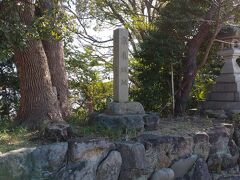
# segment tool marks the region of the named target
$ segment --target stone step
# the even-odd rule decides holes
[[[221,74],[218,78],[217,76],[216,83],[229,83],[240,82],[240,74]]]
[[[212,92],[235,92],[239,90],[240,90],[240,82],[235,82],[237,83],[231,82],[233,83],[220,83],[214,84],[212,88]]]
[[[209,94],[208,93],[207,100],[214,101],[238,101],[240,100],[239,95],[239,93],[237,92],[213,92]]]
[[[202,108],[204,109],[219,110],[240,110],[240,102],[226,101],[206,101],[202,103]]]
[[[225,61],[225,63],[221,71],[221,75],[222,74],[228,73],[226,74],[233,73],[231,74],[235,73],[234,74],[236,73],[240,73],[240,69],[235,59],[233,59]]]

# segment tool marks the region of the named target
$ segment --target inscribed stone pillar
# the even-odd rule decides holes
[[[129,36],[128,30],[121,28],[114,30],[114,59],[113,63],[114,79],[113,86],[114,84],[114,91],[113,93],[114,97],[114,101],[109,103],[104,113],[97,115],[93,120],[104,126],[114,130],[119,129],[142,131],[144,130],[144,118],[150,115],[146,115],[143,107],[141,103],[137,102],[129,102],[128,97],[128,34]],[[148,117],[151,119],[153,117]]]
[[[123,28],[119,28],[119,29],[114,30],[114,58],[113,62],[114,74],[114,80],[113,84],[114,88],[114,101],[116,102],[123,103],[128,102],[128,30],[127,30]]]

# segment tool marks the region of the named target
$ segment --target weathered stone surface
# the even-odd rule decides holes
[[[209,137],[207,133],[203,132],[202,133],[198,133],[193,137],[194,141],[194,151],[193,149],[194,154],[196,154],[201,157],[203,157],[206,161],[207,159],[209,154],[210,148]]]
[[[223,110],[206,110],[204,111],[207,116],[211,118],[215,118],[226,119],[227,117],[226,112]]]
[[[122,169],[146,169],[145,149],[143,145],[143,144],[135,142],[127,141],[125,142],[120,142],[116,143],[117,150],[120,152],[123,160],[122,167]]]
[[[107,153],[115,147],[114,144],[104,139],[94,139],[86,140],[82,139],[84,140],[73,141],[69,143],[70,147],[69,148],[70,156],[70,160],[73,162],[86,161],[84,160],[91,161],[99,161],[99,160],[107,155]]]
[[[234,74],[222,74],[222,75],[217,77],[216,80],[216,82],[221,83],[235,83],[236,81]]]
[[[204,159],[200,158],[196,161],[192,177],[191,179],[194,180],[210,180],[212,179],[210,174],[208,170],[208,167]]]
[[[222,123],[219,125],[225,127],[225,129],[230,136],[229,136],[231,140],[233,137],[234,132],[234,128],[233,124],[226,123]]]
[[[64,170],[62,174],[58,175],[55,179],[62,180],[91,180],[96,180],[95,168],[90,165],[89,164],[89,163],[85,161],[81,161],[83,162],[79,162],[76,166],[71,166]]]
[[[154,130],[158,128],[159,126],[160,119],[159,115],[155,114],[147,114],[143,117],[144,119],[144,126],[146,130]]]
[[[210,132],[208,132],[210,139],[211,147],[209,156],[208,161],[208,166],[210,171],[215,172],[220,172],[222,168],[223,159],[223,155],[224,156],[226,160],[228,155],[229,158],[230,152],[228,146],[228,145],[230,138],[230,134],[227,130],[226,128],[221,126],[222,127],[217,127],[213,128]]]
[[[239,166],[235,166],[235,167],[225,170],[220,171],[222,172],[216,173],[211,173],[212,179],[214,180],[225,179],[225,178],[227,179],[231,177],[238,176],[239,176],[240,172],[239,170]]]
[[[225,63],[221,71],[221,74],[238,74],[240,73],[240,69],[236,61],[237,57],[236,55],[240,56],[239,55],[239,49],[235,49],[229,50],[231,49],[224,49],[226,50],[221,50],[221,53],[220,54],[225,57]],[[227,51],[227,55],[226,57],[226,53]]]
[[[115,151],[111,151],[105,160],[98,166],[96,178],[98,180],[118,180],[119,175],[120,173],[122,162],[121,154],[119,152]]]
[[[63,166],[66,159],[66,155],[68,147],[68,143],[53,143],[55,144],[46,145],[35,148],[25,148],[7,153],[0,156],[0,179],[39,179],[50,178],[52,174],[53,174]]]
[[[215,110],[219,110],[223,109],[228,111],[229,110],[239,110],[240,108],[239,109],[240,105],[240,102],[230,102],[230,101],[228,102],[224,101],[226,102],[222,101],[207,101],[202,104],[203,109],[209,110],[207,109]]]
[[[168,168],[163,168],[159,170],[155,172],[154,172],[151,178],[151,180],[174,180],[174,171],[172,169]]]
[[[237,165],[235,164],[237,163],[233,157],[232,158],[231,154],[222,154],[221,156],[222,160],[222,164],[221,169],[223,170],[231,168]]]
[[[239,115],[240,113],[240,109],[237,109],[233,110],[235,109],[231,110],[232,109],[228,110],[228,113],[231,113],[233,115]]]
[[[40,179],[44,177],[48,177],[53,173],[54,173],[60,169],[61,167],[65,165],[67,159],[66,158],[68,147],[68,143],[66,142],[62,142],[64,143],[56,143],[48,145],[41,146],[37,148],[31,153],[32,165],[32,173],[33,178],[38,179]]]
[[[228,131],[228,129],[222,126],[218,126],[213,128],[208,132],[209,137],[209,141],[212,146],[211,147],[210,151],[211,155],[213,153],[219,152],[224,153],[229,153],[228,145],[230,138],[230,131]]]
[[[228,144],[229,152],[230,153],[225,153],[221,154],[222,163],[221,165],[221,169],[224,170],[232,168],[236,166],[239,158],[239,152],[238,148],[233,140],[230,140]]]
[[[69,159],[70,161],[68,166],[65,172],[58,177],[58,179],[64,179],[83,180],[96,179],[96,176],[97,168],[99,164],[102,160],[106,158],[109,152],[110,151],[114,149],[114,144],[104,139],[92,139],[88,140],[82,139],[83,140],[73,141],[69,143]]]
[[[217,92],[227,92],[238,91],[239,88],[240,90],[240,83],[219,83],[214,85],[213,86],[212,91]]]
[[[239,157],[239,154],[238,149],[235,143],[231,138],[233,133],[233,127],[229,124],[223,124],[220,126],[218,126],[214,128],[208,132],[209,138],[211,144],[210,155],[209,153],[208,164],[209,170],[212,172],[219,172],[222,170],[224,170],[235,166]]]
[[[95,119],[96,123],[99,123],[109,128],[114,129],[130,130],[143,131],[144,129],[144,124],[143,115],[114,115],[99,114]]]
[[[192,154],[193,146],[193,139],[190,137],[183,137],[165,136],[161,136],[149,134],[143,134],[137,138],[139,142],[143,143],[145,147],[146,151],[146,157],[147,161],[150,166],[151,169],[159,169],[169,167],[172,163],[173,160],[175,160],[179,159],[184,156],[191,154]]]
[[[230,140],[228,145],[229,147],[230,153],[232,157],[231,160],[232,158],[231,167],[232,167],[236,165],[238,161],[240,154],[239,153],[239,149],[234,140]]]
[[[190,157],[183,159],[181,159],[173,163],[173,166],[172,164],[171,168],[174,172],[175,178],[179,178],[184,176],[184,175],[188,173],[188,172],[193,166],[198,157],[197,155],[191,155]]]
[[[239,180],[240,178],[240,176],[238,175],[233,175],[235,176],[221,177],[217,179],[219,180]]]
[[[29,148],[0,155],[0,179],[8,180],[29,179],[33,180],[40,179],[77,180],[135,180],[173,179],[172,170],[175,175],[174,179],[179,180],[210,180],[212,175],[214,180],[221,178],[239,178],[238,159],[239,161],[239,149],[233,139],[234,129],[233,124],[220,124],[209,130],[208,134],[204,133],[198,133],[192,137],[183,137],[167,136],[148,134],[152,132],[146,132],[138,137],[133,141],[124,141],[113,143],[105,139],[88,139],[72,140],[69,142],[46,145],[35,148]],[[161,168],[171,167],[169,172]],[[195,157],[201,157],[197,161]],[[209,176],[208,166],[211,173]],[[207,159],[207,163],[203,159]],[[156,131],[151,133],[157,133]]]
[[[238,64],[236,60],[239,56],[239,48],[234,47],[232,48],[225,48],[219,51],[218,54],[222,56],[225,62],[219,77],[217,77],[215,87],[212,92],[208,94],[207,99],[203,106],[204,108],[205,109],[220,110],[224,110],[239,109],[240,98],[239,93],[240,89],[238,88],[240,79],[240,69]],[[227,86],[227,82],[228,84],[230,86]],[[227,91],[222,91],[225,90]]]
[[[65,140],[69,139],[72,135],[72,131],[69,125],[65,123],[61,122],[54,122],[49,124],[48,124],[46,128],[45,127],[44,136],[45,138],[50,140],[59,141]]]
[[[119,180],[149,180],[149,178],[151,175],[152,171],[151,171],[148,169],[133,169],[129,170],[121,170],[119,178]]]
[[[114,59],[113,63],[114,73],[114,84],[113,82],[114,95],[113,97],[115,102],[128,102],[128,30],[123,28],[119,28],[115,30],[114,31]]]
[[[121,102],[123,103],[115,102],[111,102],[110,104],[109,102],[106,112],[106,114],[115,115],[134,115],[139,114],[144,115],[145,113],[144,109],[141,103],[137,102]]]
[[[123,161],[119,179],[121,180],[140,179],[145,179],[147,180],[150,175],[151,171],[149,171],[146,163],[145,154],[145,149],[142,143],[128,141],[126,142],[120,142],[116,143],[117,150],[121,153],[122,159]]]
[[[31,175],[31,165],[32,167],[31,155],[30,155],[35,148],[24,148],[22,149],[17,150],[13,151],[8,152],[10,153],[2,154],[0,157],[0,179],[6,180],[9,179],[15,180],[22,179],[30,179]]]
[[[235,124],[237,125],[235,125],[235,130],[233,136],[233,138],[237,146],[240,147],[240,125]]]
[[[217,154],[211,154],[213,155],[209,156],[209,158],[207,162],[208,164],[208,168],[210,172],[220,172],[221,170],[222,160],[221,155]]]
[[[208,99],[213,101],[217,100],[215,101],[239,101],[239,96],[238,92],[225,92],[223,97],[223,93],[219,92],[212,92],[212,93],[208,95]]]

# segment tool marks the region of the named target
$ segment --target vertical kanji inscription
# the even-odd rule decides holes
[[[119,29],[114,30],[114,59],[113,63],[114,71],[114,101],[117,102],[128,102],[128,30],[127,30],[123,28],[119,28]]]

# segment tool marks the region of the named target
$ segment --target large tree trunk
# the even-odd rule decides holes
[[[16,65],[18,72],[20,84],[20,95],[21,93],[20,105],[17,117],[20,123],[30,128],[40,128],[50,122],[55,121],[63,121],[56,94],[55,95],[52,87],[51,78],[48,66],[47,58],[43,48],[41,41],[37,40],[29,39],[27,42],[27,47],[22,50],[15,47],[14,56]],[[24,0],[24,11],[20,13],[20,17],[22,22],[27,25],[31,25],[33,19],[34,13],[34,5],[32,5],[32,0]]]
[[[55,87],[61,111],[64,118],[68,117],[69,113],[68,98],[68,83],[67,76],[64,59],[64,55],[63,42],[61,41],[43,41],[43,44],[45,52],[47,56],[49,69],[50,71],[52,83],[53,87]]]
[[[200,48],[204,41],[206,40],[207,36],[209,36],[212,25],[209,21],[210,19],[211,21],[216,12],[216,7],[213,5],[210,9],[207,15],[205,20],[200,26],[198,30],[198,33],[190,40],[189,41],[187,45],[186,60],[186,65],[184,69],[183,79],[182,80],[180,84],[179,90],[177,92],[176,96],[175,111],[175,115],[182,115],[185,113],[188,100],[193,84],[195,78],[198,70],[197,61],[197,56]]]
[[[64,49],[63,42],[59,40],[54,40],[54,38],[42,41],[45,52],[47,56],[49,69],[50,71],[51,76],[52,84],[56,89],[57,95],[59,102],[61,111],[64,118],[68,117],[69,116],[68,95],[68,81],[67,76],[64,59]],[[47,12],[50,11],[60,11],[61,9],[59,2],[55,0],[41,0],[40,3],[40,10],[42,15]],[[52,27],[56,26],[55,25],[54,19],[51,24]],[[61,34],[61,29],[59,29],[59,34]],[[55,18],[61,18],[57,16],[56,16]]]

